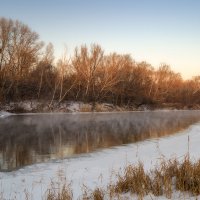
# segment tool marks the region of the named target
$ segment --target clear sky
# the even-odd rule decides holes
[[[51,42],[54,44],[56,56],[61,56],[65,43],[69,51],[73,50],[76,45],[96,43],[100,44],[106,53],[112,52],[125,53],[131,54],[136,61],[140,61],[144,60],[156,67],[161,63],[166,63],[170,65],[173,70],[182,74],[184,78],[190,78],[193,76],[200,75],[200,0],[0,0],[0,16],[19,20],[27,24],[35,31],[39,33],[41,39],[47,43]]]

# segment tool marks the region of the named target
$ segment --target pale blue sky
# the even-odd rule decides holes
[[[65,43],[69,51],[73,51],[74,47],[78,45],[96,43],[100,44],[106,53],[115,51],[119,53],[130,53],[136,61],[140,61],[145,60],[157,68],[160,63],[166,63],[170,65],[172,69],[177,72],[181,72],[184,78],[190,78],[196,75],[200,75],[200,0],[42,0],[0,0],[0,16],[19,20],[29,25],[34,30],[40,34],[40,38],[47,43],[50,42],[54,43],[56,56],[61,56]]]

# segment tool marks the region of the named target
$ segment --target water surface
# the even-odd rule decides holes
[[[118,145],[127,144],[147,139],[152,137],[156,138],[167,135],[176,133],[181,130],[186,128],[192,124],[200,121],[200,111],[150,111],[146,112],[135,112],[113,113],[99,113],[67,114],[38,114],[14,115],[0,119],[0,171],[11,171],[27,165],[41,162],[45,162],[54,159],[61,159],[76,156],[85,153],[91,152],[102,148],[106,148]]]

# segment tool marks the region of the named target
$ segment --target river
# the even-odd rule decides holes
[[[68,113],[36,114],[25,114],[11,115],[4,118],[0,118],[0,171],[13,171],[28,165],[39,163],[47,162],[51,160],[56,160],[82,156],[86,153],[97,151],[103,149],[111,148],[115,146],[124,145],[152,138],[157,138],[177,133],[178,131],[182,130],[199,121],[200,121],[200,111],[145,111],[143,112],[132,112],[110,113],[78,113],[72,114]]]

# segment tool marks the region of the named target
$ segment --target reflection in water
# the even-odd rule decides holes
[[[47,161],[51,159],[58,159],[70,157],[77,154],[90,152],[95,150],[101,148],[130,143],[153,137],[158,137],[171,134],[183,129],[200,120],[200,111],[155,111],[153,112],[138,112],[116,113],[111,113],[105,114],[101,113],[81,114],[53,114],[19,115],[11,116],[0,120],[0,171],[10,171],[30,164]]]

